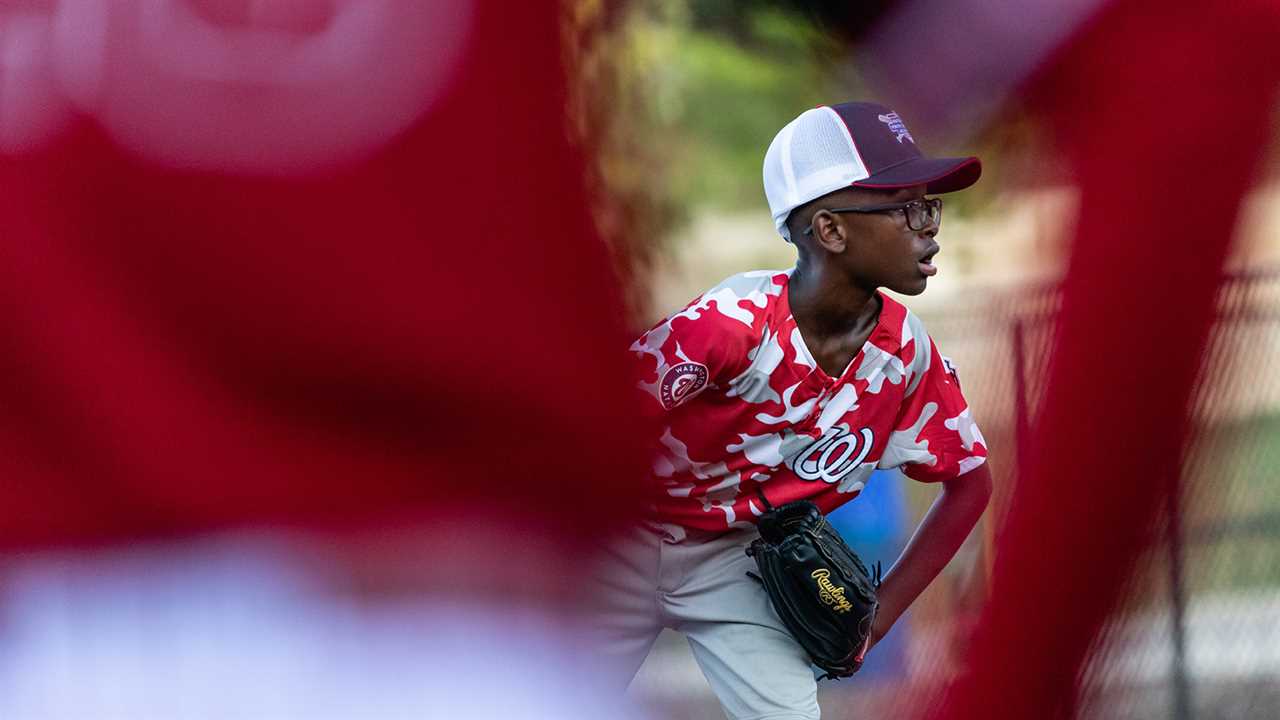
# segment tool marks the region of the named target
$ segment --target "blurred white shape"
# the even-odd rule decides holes
[[[51,59],[59,86],[70,101],[84,108],[91,107],[101,85],[105,62],[109,6],[107,0],[58,0],[53,17]]]
[[[322,551],[277,535],[243,535],[79,555],[52,553],[4,563],[0,577],[0,716],[8,720],[258,718],[310,720],[362,718],[424,718],[600,720],[627,717],[614,700],[592,689],[604,686],[572,651],[573,632],[558,615],[503,594],[505,602],[454,593],[357,602],[329,590],[343,585]],[[431,555],[420,547],[403,550]]]
[[[1275,682],[1280,676],[1280,590],[1272,587],[1246,590],[1206,593],[1192,596],[1188,602],[1185,623],[1187,672],[1197,682],[1261,680]],[[1107,631],[1101,653],[1095,657],[1090,679],[1097,686],[1131,686],[1168,681],[1175,662],[1172,622],[1174,618],[1167,612],[1152,609],[1119,619]]]
[[[50,59],[50,38],[51,16],[42,12],[39,3],[27,3],[8,12],[0,11],[0,152],[17,153],[36,149],[62,127],[70,115],[69,106],[55,86]]]
[[[385,144],[420,116],[456,72],[470,31],[473,0],[332,0],[304,3],[293,0],[256,0],[249,4],[227,0],[63,0],[54,16],[54,68],[65,95],[96,117],[119,143],[147,158],[178,167],[286,175],[359,158]]]

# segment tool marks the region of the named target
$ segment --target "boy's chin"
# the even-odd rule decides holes
[[[927,278],[922,277],[917,281],[898,283],[888,288],[898,294],[908,296],[914,296],[922,294],[927,289]]]

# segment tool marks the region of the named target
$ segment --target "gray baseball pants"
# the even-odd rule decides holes
[[[596,576],[596,608],[592,622],[595,650],[609,665],[620,695],[642,664],[663,627],[685,634],[695,659],[729,718],[736,720],[816,720],[819,716],[815,677],[807,655],[782,624],[763,589],[745,574],[756,565],[743,551],[757,535],[753,528],[714,533],[661,524],[635,525],[609,548]]]

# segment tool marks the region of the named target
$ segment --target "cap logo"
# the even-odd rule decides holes
[[[693,362],[683,362],[670,368],[664,373],[660,385],[660,400],[663,406],[669,410],[674,408],[697,393],[706,386],[708,379],[708,369],[704,364]]]
[[[910,141],[914,144],[914,140],[908,130],[904,123],[896,112],[889,112],[891,113],[878,115],[878,120],[886,124],[892,133],[894,133],[898,142],[901,143],[904,138]]]

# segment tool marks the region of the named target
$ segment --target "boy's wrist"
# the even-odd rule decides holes
[[[873,623],[873,644],[879,640],[893,625],[905,610],[900,598],[895,591],[897,584],[893,582],[891,578],[886,578],[882,583],[877,593],[879,605],[875,621]]]

